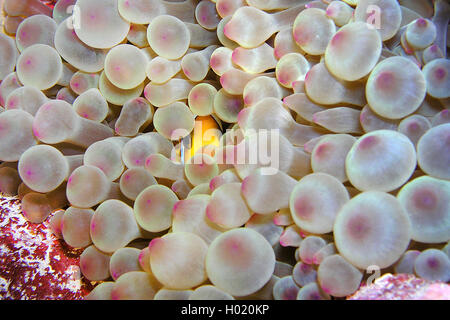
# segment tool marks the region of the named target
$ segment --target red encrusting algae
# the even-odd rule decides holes
[[[0,226],[1,230],[0,245],[0,300],[43,300],[47,299],[60,300],[81,300],[93,289],[94,285],[82,276],[79,267],[79,256],[83,250],[70,248],[64,241],[56,238],[50,230],[49,221],[51,216],[42,224],[33,224],[27,221],[22,214],[20,200],[14,197],[7,197],[0,195]]]

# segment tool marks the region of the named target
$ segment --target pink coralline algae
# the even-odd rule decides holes
[[[20,299],[25,300],[59,299],[74,300],[82,299],[92,289],[92,285],[82,277],[78,267],[80,250],[75,250],[71,248],[63,241],[56,238],[52,233],[49,227],[48,220],[42,224],[33,224],[26,221],[21,212],[20,201],[16,198],[0,196],[0,227],[2,236],[0,240],[0,300]]]
[[[399,274],[397,275],[387,274],[377,279],[373,284],[363,286],[354,294],[347,299],[350,300],[450,300],[450,285],[438,282],[427,281],[409,274]]]

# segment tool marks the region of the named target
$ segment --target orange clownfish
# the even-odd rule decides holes
[[[198,116],[195,120],[195,125],[191,134],[183,139],[182,140],[177,149],[177,157],[181,162],[185,163],[198,152],[202,150],[203,153],[213,156],[215,147],[219,146],[219,142],[222,135],[222,126],[220,120],[216,120],[215,116]]]

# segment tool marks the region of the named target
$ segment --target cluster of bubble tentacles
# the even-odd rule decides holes
[[[253,0],[211,0],[175,2],[160,0],[59,0],[52,11],[37,0],[5,0],[3,9],[6,14],[0,40],[0,192],[19,195],[25,217],[34,224],[50,218],[54,233],[74,248],[84,248],[79,267],[88,280],[101,282],[87,298],[98,299],[328,299],[349,296],[377,269],[381,272],[413,273],[422,278],[446,282],[450,280],[449,240],[450,234],[450,62],[447,58],[449,7],[447,1],[347,0],[343,1]],[[180,139],[191,136],[199,119],[230,129],[218,142],[204,145],[184,163],[179,156]],[[233,155],[266,145],[274,137],[278,145],[265,151],[278,158],[277,168],[265,160],[232,162]],[[271,130],[265,137],[257,132]]]

